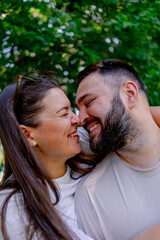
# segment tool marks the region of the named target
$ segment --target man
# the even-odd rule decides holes
[[[79,75],[80,82],[77,93],[77,106],[79,110],[79,115],[82,124],[89,134],[90,142],[90,146],[93,152],[106,155],[102,162],[98,164],[91,174],[88,174],[81,182],[77,190],[76,197],[76,209],[79,223],[82,229],[95,240],[128,240],[134,238],[137,234],[160,220],[160,130],[152,118],[144,85],[137,73],[131,66],[118,60],[109,60],[89,65]]]

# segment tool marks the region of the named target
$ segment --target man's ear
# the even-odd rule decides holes
[[[129,109],[131,109],[135,107],[138,99],[139,93],[139,91],[137,85],[135,83],[131,81],[127,81],[123,86],[124,92],[126,96],[127,102],[127,106],[128,104]]]
[[[36,146],[37,144],[35,140],[32,135],[32,128],[24,125],[20,125],[20,127],[24,134],[26,138],[31,146]]]

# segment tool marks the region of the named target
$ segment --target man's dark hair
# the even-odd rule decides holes
[[[126,81],[130,80],[136,83],[140,91],[143,91],[147,97],[147,95],[144,84],[142,81],[138,75],[138,74],[132,66],[122,61],[115,59],[107,59],[109,60],[102,61],[88,65],[85,69],[80,72],[78,76],[78,82],[81,82],[84,78],[93,73],[97,72],[101,74],[103,76],[105,76],[104,80],[107,81],[108,84],[116,89],[119,89]]]

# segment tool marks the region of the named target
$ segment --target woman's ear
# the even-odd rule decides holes
[[[33,137],[32,134],[32,128],[29,127],[24,125],[20,125],[20,127],[26,138],[31,146],[35,147],[37,144],[37,143]]]
[[[126,105],[127,104],[129,109],[131,109],[135,107],[138,99],[139,93],[138,87],[137,86],[134,82],[130,81],[128,81],[123,85],[124,89],[124,92],[126,96],[127,101]]]

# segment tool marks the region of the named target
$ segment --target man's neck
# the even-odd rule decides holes
[[[147,127],[147,123],[144,128],[137,137],[131,141],[124,147],[116,152],[119,157],[125,162],[130,165],[134,167],[144,169],[154,167],[160,160],[160,129],[154,124],[148,128]]]

